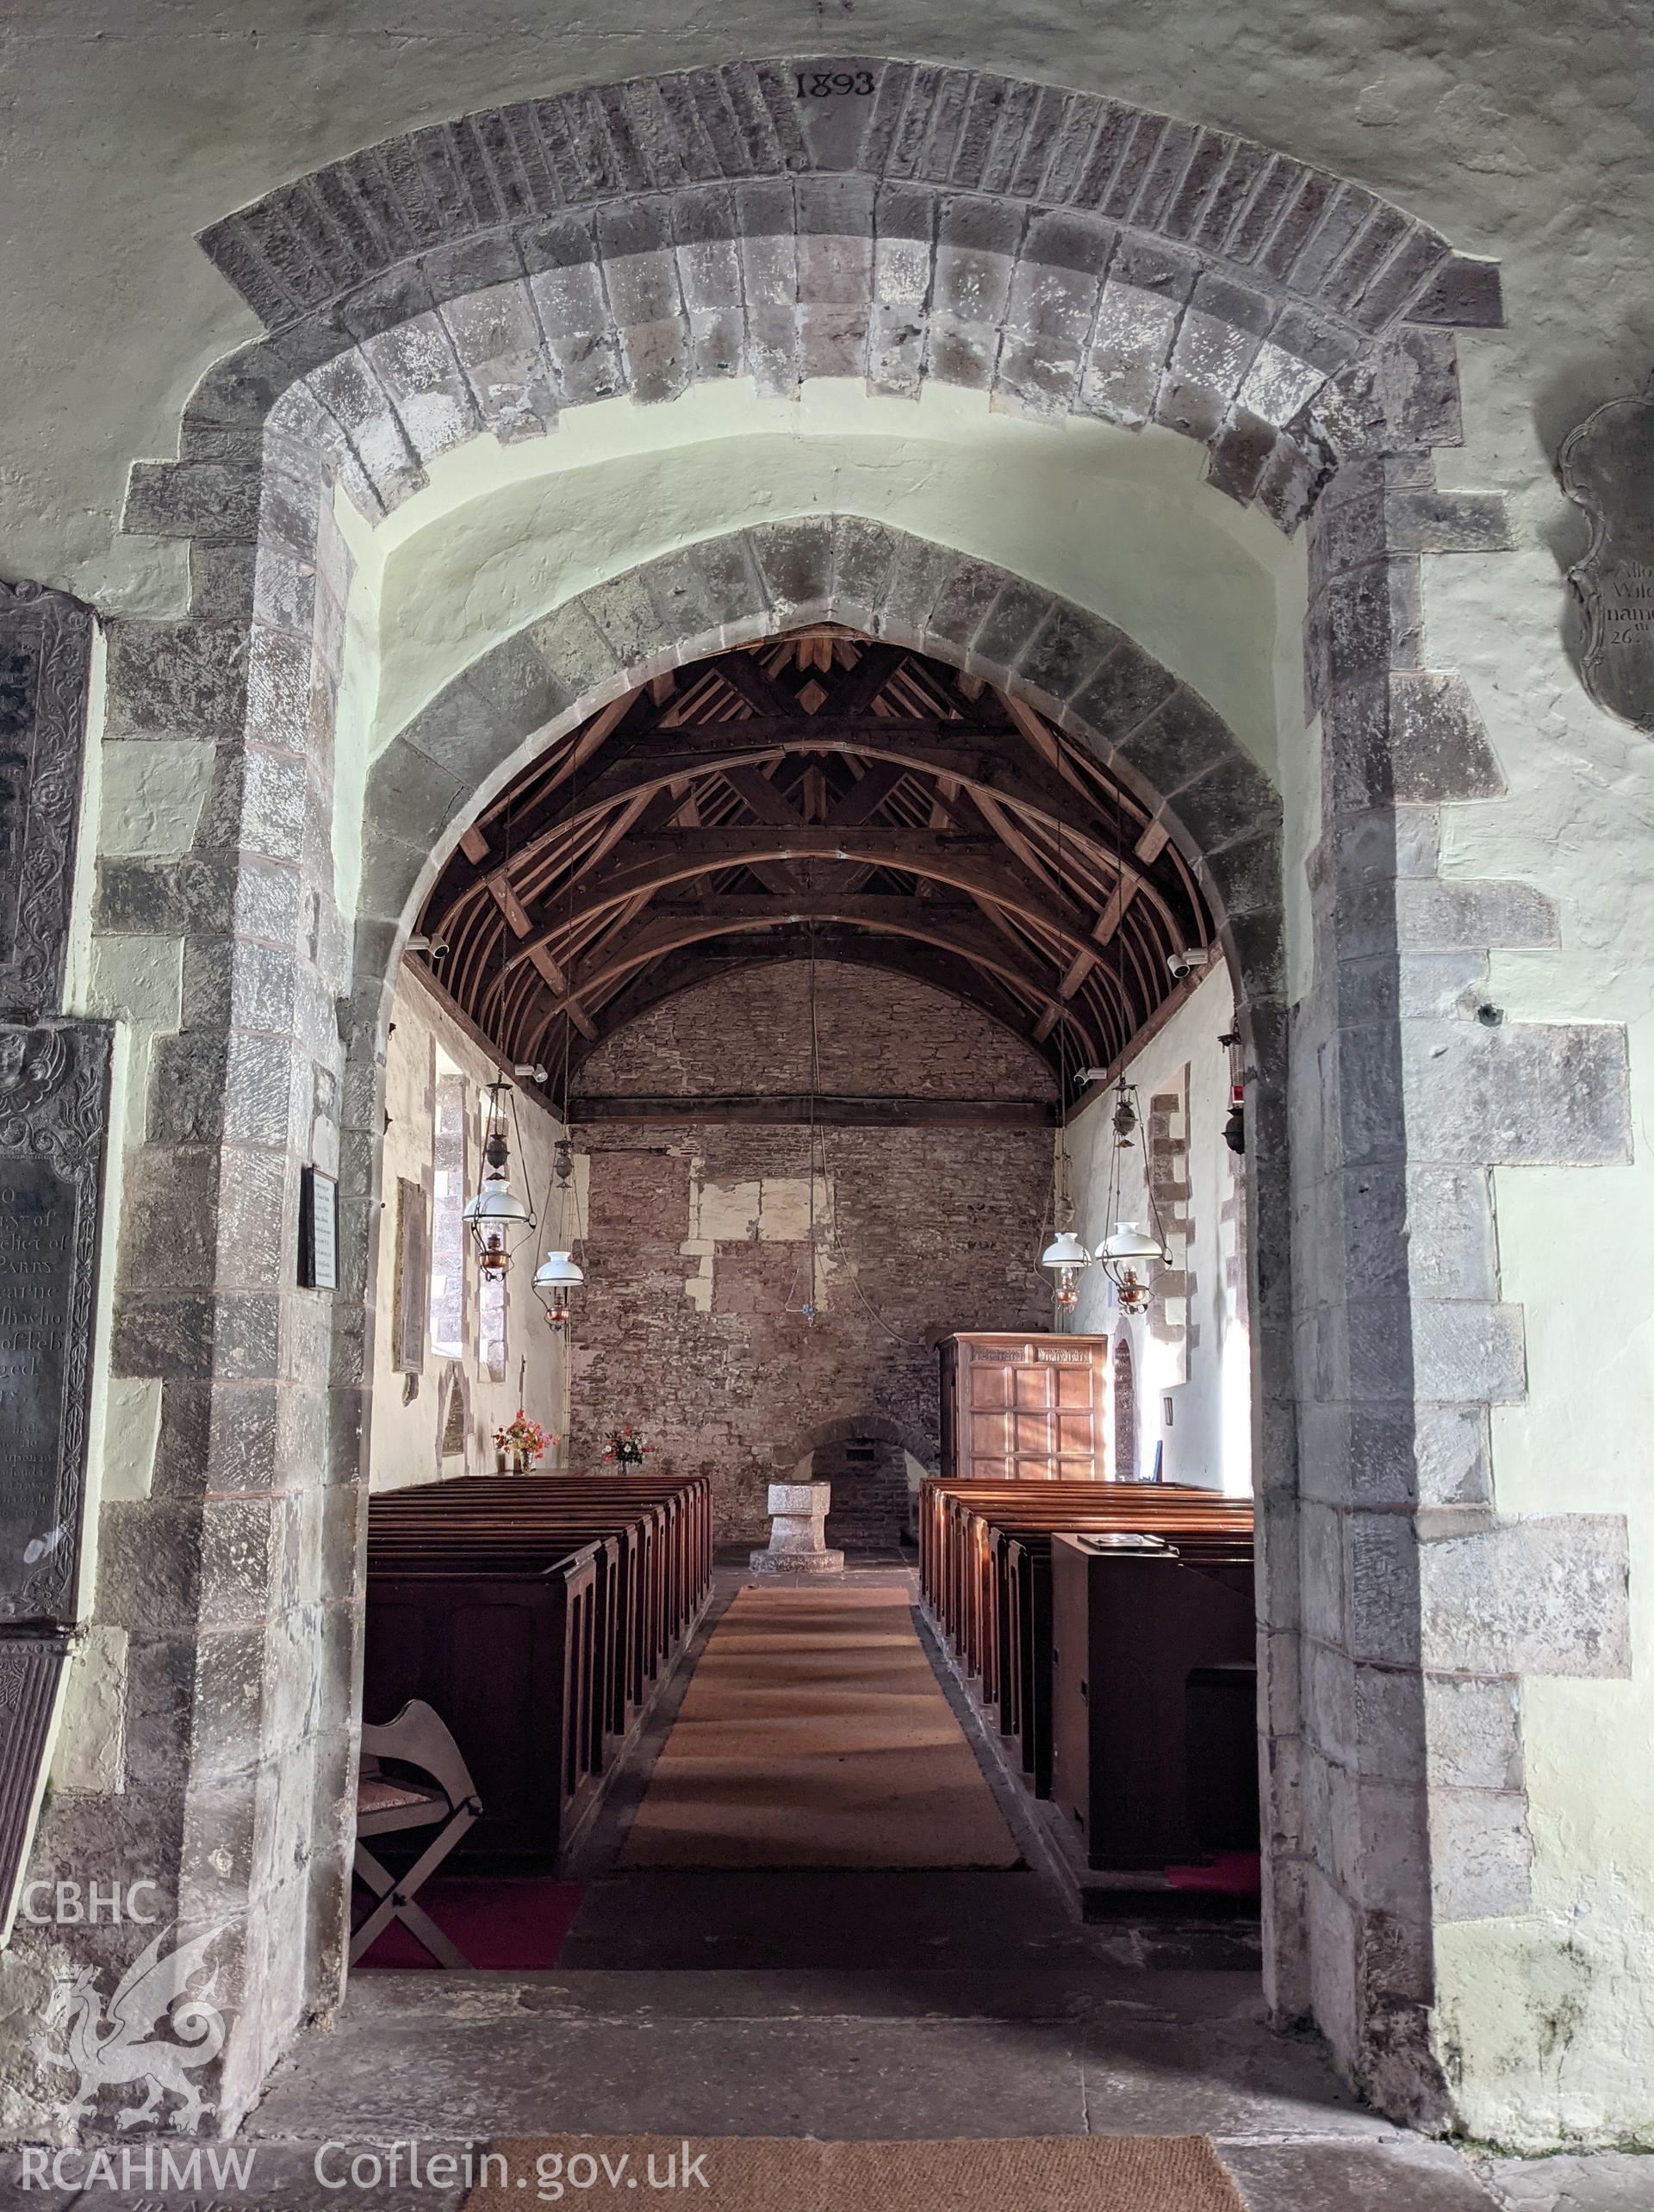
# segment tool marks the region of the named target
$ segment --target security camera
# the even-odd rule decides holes
[[[441,959],[449,949],[448,941],[440,936],[426,936],[423,935],[414,935],[408,938],[405,949],[411,954],[423,953],[433,960]]]
[[[1213,956],[1210,948],[1191,949],[1181,948],[1174,951],[1168,957],[1167,966],[1173,979],[1180,981],[1207,966]]]

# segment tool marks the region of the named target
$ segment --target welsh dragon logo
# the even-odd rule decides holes
[[[189,1985],[205,1967],[207,1953],[223,1930],[216,1927],[163,1954],[162,1946],[172,1930],[163,1928],[124,1974],[106,2009],[95,1969],[83,1968],[59,1975],[44,2014],[44,2030],[31,2041],[34,2054],[50,2067],[74,2069],[78,2077],[77,2090],[64,2115],[65,2122],[78,2127],[104,2088],[143,2088],[143,2100],[119,2113],[119,2125],[125,2129],[159,2117],[162,2098],[171,2091],[180,2103],[169,2125],[181,2132],[196,2132],[215,2107],[203,2100],[191,2075],[217,2057],[226,2040],[225,2017],[210,2000],[215,1975],[195,1995]],[[164,2040],[154,2032],[165,2026],[173,2040]]]

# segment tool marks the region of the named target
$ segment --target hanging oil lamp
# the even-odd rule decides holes
[[[575,1247],[582,1240],[577,1189],[574,1185],[574,1158],[569,1140],[565,1136],[557,1140],[553,1155],[553,1176],[557,1203],[556,1238],[567,1240],[549,1251],[533,1275],[532,1286],[544,1312],[548,1326],[562,1334],[571,1329],[573,1319],[571,1293],[586,1281],[584,1271],[574,1257]]]
[[[1240,1053],[1240,1039],[1238,1032],[1229,1032],[1218,1040],[1228,1055],[1230,1079],[1229,1094],[1229,1109],[1222,1131],[1224,1142],[1233,1153],[1243,1155],[1246,1150],[1246,1115],[1245,1077]]]
[[[1124,1204],[1124,1165],[1141,1125],[1135,1090],[1121,1078],[1111,1119],[1114,1140],[1104,1216],[1116,1221],[1114,1229],[1097,1249],[1096,1258],[1116,1292],[1117,1304],[1128,1315],[1139,1316],[1147,1311],[1151,1299],[1150,1271],[1166,1264],[1167,1254],[1146,1158],[1143,1164],[1144,1191],[1149,1219],[1147,1225],[1121,1218]]]
[[[515,1246],[537,1226],[532,1209],[513,1190],[509,1179],[510,1162],[506,1099],[512,1087],[501,1078],[488,1084],[489,1105],[483,1146],[484,1177],[479,1190],[463,1209],[463,1218],[469,1231],[478,1270],[485,1276],[502,1276],[507,1271]]]
[[[1075,1211],[1070,1191],[1071,1165],[1066,1145],[1066,1130],[1060,1127],[1054,1159],[1051,1201],[1048,1218],[1053,1234],[1040,1254],[1040,1266],[1051,1271],[1054,1278],[1054,1302],[1060,1332],[1079,1302],[1079,1277],[1091,1264],[1091,1255],[1073,1228]]]

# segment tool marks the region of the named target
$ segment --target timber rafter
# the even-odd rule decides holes
[[[554,742],[468,828],[426,904],[418,929],[446,950],[432,965],[445,990],[511,1060],[578,1067],[599,1042],[649,1007],[718,972],[810,953],[913,974],[974,1005],[1043,1054],[1059,1075],[1116,1059],[1177,991],[1170,954],[1211,942],[1211,921],[1191,872],[1157,822],[1095,759],[1029,710],[938,662],[828,625],[816,625],[662,674]]]

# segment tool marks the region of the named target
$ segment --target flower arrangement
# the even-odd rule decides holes
[[[509,1455],[519,1471],[525,1471],[561,1440],[527,1416],[520,1407],[510,1424],[494,1432],[495,1445]]]
[[[629,1424],[611,1430],[602,1456],[605,1461],[623,1466],[641,1465],[645,1456],[657,1449],[643,1433]]]

